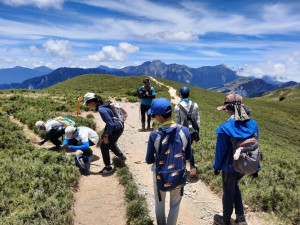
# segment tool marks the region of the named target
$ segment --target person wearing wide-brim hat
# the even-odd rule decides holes
[[[232,138],[241,139],[245,139],[255,135],[259,136],[257,122],[249,118],[250,108],[242,103],[242,96],[235,94],[230,94],[225,97],[224,104],[216,109],[223,110],[229,118],[227,121],[220,125],[216,131],[217,137],[217,141],[215,153],[215,158],[213,165],[215,175],[218,175],[222,170],[222,178],[223,196],[222,200],[223,208],[223,214],[222,216],[218,214],[214,215],[214,223],[218,225],[229,225],[232,213],[234,207],[235,211],[236,217],[235,223],[243,225],[247,225],[244,212],[241,192],[238,183],[239,181],[244,175],[236,171],[230,166],[233,162],[233,151]],[[257,177],[257,173],[252,174],[252,177]]]

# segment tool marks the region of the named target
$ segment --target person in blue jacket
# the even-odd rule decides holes
[[[119,138],[122,134],[124,130],[124,122],[120,121],[115,113],[110,107],[111,101],[104,102],[101,97],[92,93],[86,93],[84,97],[84,105],[87,105],[89,108],[98,110],[102,119],[105,124],[104,130],[101,136],[102,141],[100,147],[105,167],[98,173],[103,174],[108,174],[114,171],[111,165],[111,161],[109,151],[110,150],[117,156],[122,160],[126,160],[126,156],[122,152],[116,144]]]
[[[95,131],[90,128],[83,126],[79,127],[69,126],[65,129],[65,139],[63,143],[63,147],[62,148],[68,151],[74,151],[81,150],[83,154],[77,155],[75,155],[75,161],[76,165],[80,168],[80,171],[82,175],[89,175],[90,173],[90,163],[93,152],[90,147],[97,144],[99,139],[98,135]]]
[[[243,177],[243,174],[238,173],[230,166],[233,162],[233,148],[231,140],[231,137],[238,138],[247,138],[254,135],[255,133],[259,136],[257,122],[249,118],[250,108],[242,104],[242,96],[235,94],[231,94],[226,96],[224,103],[224,105],[217,108],[219,110],[224,110],[229,117],[227,121],[220,125],[216,132],[217,136],[217,140],[215,154],[215,158],[213,165],[215,175],[219,174],[222,170],[222,175],[223,197],[222,201],[223,205],[223,216],[217,215],[219,214],[214,215],[214,222],[218,225],[226,225],[230,224],[231,216],[233,212],[233,207],[235,207],[236,223],[242,225],[247,225],[244,213],[241,191],[238,185],[239,180]],[[257,177],[257,172],[251,176]]]
[[[147,164],[153,164],[152,168],[153,174],[154,193],[155,201],[155,208],[157,224],[168,224],[173,225],[177,224],[177,220],[181,201],[182,197],[182,193],[181,188],[177,189],[170,190],[170,206],[167,221],[165,215],[165,204],[166,192],[158,189],[156,175],[156,165],[155,161],[158,157],[159,152],[156,153],[155,144],[158,134],[157,130],[150,133],[148,144],[146,156],[145,161],[146,159]],[[172,106],[169,100],[163,98],[159,98],[154,100],[147,114],[152,116],[155,120],[161,124],[159,131],[164,131],[169,133],[175,130],[178,126],[172,119]],[[191,147],[191,139],[189,129],[183,126],[180,128],[183,132],[187,143],[185,149],[182,150],[185,152],[185,160],[190,160],[193,154]],[[160,192],[161,201],[159,201],[158,190]],[[163,141],[169,141],[166,137]],[[179,139],[175,141],[183,141]]]
[[[139,93],[139,97],[141,98],[140,110],[141,114],[142,130],[141,128],[140,131],[146,131],[145,123],[146,119],[145,116],[150,108],[153,100],[155,98],[156,92],[155,94],[155,89],[151,86],[149,78],[146,78],[143,80],[144,86],[139,87],[137,91]],[[151,116],[149,115],[147,115],[147,130],[151,130],[150,124],[151,122]]]

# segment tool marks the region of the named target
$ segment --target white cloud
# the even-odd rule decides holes
[[[198,39],[197,35],[194,35],[190,32],[185,32],[179,31],[181,32],[165,32],[153,33],[149,33],[145,34],[145,38],[149,40],[167,41],[187,41],[196,40]]]
[[[121,43],[120,43],[118,47],[110,46],[104,46],[101,51],[98,52],[92,55],[89,55],[83,59],[86,61],[106,62],[108,61],[119,61],[123,62],[126,61],[129,55],[138,51],[139,51],[139,47],[132,45],[128,43],[123,42]]]
[[[260,78],[266,75],[270,76],[276,79],[276,80],[284,82],[289,81],[293,81],[300,82],[300,78],[299,74],[300,68],[300,53],[299,51],[296,51],[292,52],[288,55],[282,56],[282,55],[277,59],[281,61],[269,60],[265,62],[264,62],[252,64],[247,64],[242,66],[238,69],[237,74],[241,76],[254,76],[258,78]]]
[[[67,40],[54,40],[50,39],[45,43],[42,45],[45,47],[45,51],[49,54],[54,57],[59,57],[65,59],[69,59],[73,57],[73,51],[70,42]]]
[[[22,6],[26,6],[29,5],[35,6],[41,9],[48,8],[50,8],[61,9],[63,4],[66,1],[64,0],[0,0],[0,2],[1,2],[8,5],[16,7]]]

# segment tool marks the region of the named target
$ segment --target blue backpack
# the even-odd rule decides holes
[[[186,182],[187,176],[186,164],[185,157],[185,149],[188,142],[186,137],[180,126],[177,126],[176,128],[170,131],[166,130],[158,130],[157,133],[158,134],[156,139],[154,145],[156,152],[156,174],[158,193],[159,201],[161,201],[160,191],[170,191],[176,189],[181,188],[181,195],[183,195],[183,189]]]

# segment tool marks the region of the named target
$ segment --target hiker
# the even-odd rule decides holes
[[[98,143],[99,137],[97,133],[89,127],[81,126],[80,127],[68,126],[65,130],[65,139],[63,143],[63,147],[62,148],[68,151],[74,151],[81,150],[83,154],[79,155],[75,155],[75,161],[76,165],[80,168],[80,171],[82,175],[89,175],[90,173],[90,163],[93,152],[90,147],[91,146],[95,145]]]
[[[188,128],[191,134],[191,140],[193,143],[193,141],[197,143],[200,141],[199,133],[200,123],[200,118],[198,106],[196,102],[192,102],[189,98],[190,89],[189,88],[184,86],[180,88],[179,93],[181,99],[179,103],[175,106],[175,120],[176,124],[179,124]],[[197,167],[195,165],[194,159],[194,155],[193,155],[190,161],[190,175],[192,176],[196,176],[197,171]],[[190,118],[194,120],[194,121],[188,121],[189,113],[191,114]]]
[[[145,122],[146,121],[145,114],[147,114],[147,111],[150,109],[152,101],[155,97],[155,89],[151,86],[149,78],[146,78],[143,80],[144,86],[139,87],[137,91],[139,94],[139,96],[141,99],[140,109],[141,115],[142,129],[141,127],[140,131],[146,131]],[[151,130],[150,126],[151,120],[151,116],[147,115],[147,130],[149,131]]]
[[[101,97],[92,93],[86,93],[84,97],[84,101],[83,105],[87,105],[90,108],[99,111],[100,115],[102,119],[106,124],[103,132],[101,136],[102,141],[100,145],[101,152],[103,157],[103,161],[105,166],[99,173],[103,175],[104,174],[108,174],[113,172],[113,167],[112,169],[109,151],[110,150],[117,156],[122,160],[126,160],[126,156],[122,152],[116,144],[119,138],[122,134],[124,129],[124,123],[118,117],[117,113],[110,107],[111,103],[110,101],[104,102]]]
[[[232,168],[233,160],[233,146],[232,139],[239,138],[249,138],[256,134],[258,137],[258,127],[256,122],[248,117],[250,108],[242,104],[242,96],[235,94],[231,94],[226,96],[224,103],[224,105],[217,108],[219,110],[224,110],[229,118],[227,121],[220,125],[216,131],[217,139],[215,155],[215,159],[213,165],[215,175],[218,175],[222,169],[222,175],[223,197],[222,201],[223,205],[223,216],[217,214],[213,216],[215,224],[220,225],[225,225],[230,224],[231,216],[233,212],[233,206],[235,209],[236,218],[235,223],[242,225],[247,225],[244,213],[241,192],[237,182],[245,175],[238,172]],[[259,166],[257,171],[252,174],[252,177],[257,177]]]
[[[171,225],[175,225],[177,221],[180,205],[183,194],[183,188],[185,184],[187,172],[185,166],[187,160],[191,159],[192,155],[190,134],[187,128],[183,126],[177,125],[175,123],[172,119],[172,106],[169,100],[162,98],[158,98],[152,102],[151,107],[148,112],[148,115],[150,115],[158,121],[162,125],[159,129],[150,133],[147,150],[146,161],[148,164],[152,164],[154,193],[155,199],[155,207],[157,223],[159,225],[166,224]],[[165,216],[165,204],[166,192],[170,192],[170,207],[167,222]],[[166,178],[172,178],[170,180]],[[165,173],[167,177],[164,176]]]
[[[46,122],[42,121],[37,121],[35,125],[37,129],[37,133],[38,132],[41,130],[45,130],[46,132],[46,136],[44,140],[38,143],[39,145],[43,145],[46,141],[50,140],[55,146],[54,148],[53,146],[53,150],[60,150],[60,147],[62,143],[59,139],[61,136],[62,138],[65,132],[65,126],[63,123],[53,119],[51,119]]]

